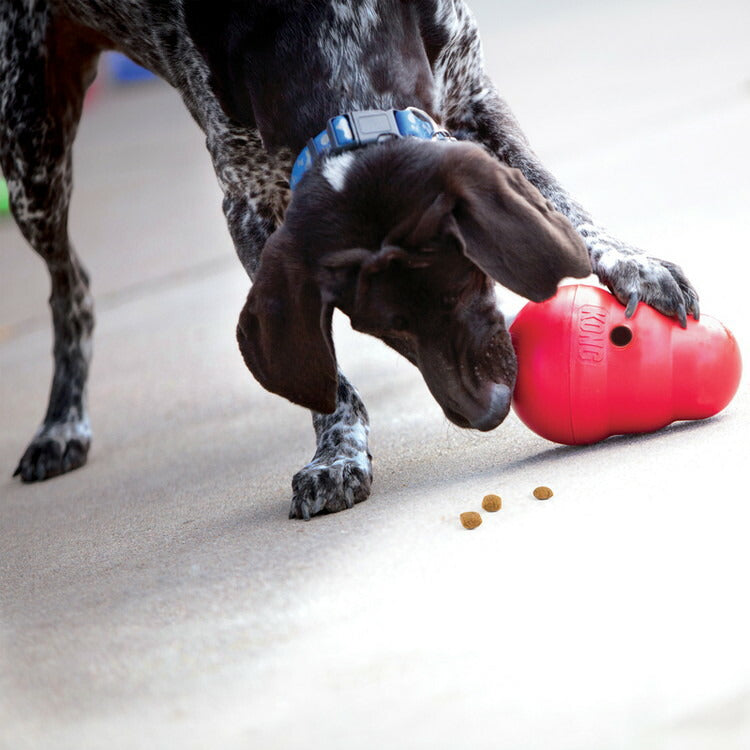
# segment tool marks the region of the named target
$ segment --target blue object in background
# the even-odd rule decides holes
[[[113,80],[120,83],[130,83],[155,79],[154,74],[135,63],[126,56],[117,52],[109,54],[108,66],[109,72]]]

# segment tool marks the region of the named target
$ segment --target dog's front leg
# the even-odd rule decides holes
[[[344,376],[339,372],[339,379],[336,410],[330,415],[313,413],[313,425],[315,430],[317,446],[313,459],[295,475],[292,482],[293,494],[289,517],[307,520],[317,514],[344,510],[369,497],[372,480],[372,458],[368,450],[369,418],[365,407],[357,392]]]
[[[312,460],[295,475],[292,482],[293,494],[289,517],[308,520],[316,514],[344,510],[369,497],[372,480],[372,463],[368,448],[369,421],[366,409],[355,389],[339,371],[336,408],[332,414],[312,413],[316,439],[316,451]],[[228,194],[224,201],[224,209],[240,260],[251,278],[255,280],[263,244],[274,225],[247,197]]]
[[[685,328],[688,313],[699,318],[698,296],[682,269],[676,264],[650,256],[643,251],[613,236],[604,228],[595,222],[584,208],[572,198],[542,164],[531,149],[507,106],[487,83],[484,97],[475,103],[470,122],[456,130],[482,143],[507,164],[520,170],[524,175],[558,211],[565,215],[583,239],[588,250],[593,271],[599,278],[627,308],[626,313],[628,317],[633,315],[641,300],[667,315],[676,317]]]
[[[270,155],[264,151],[257,131],[227,129],[213,132],[207,141],[224,194],[223,208],[239,259],[251,279],[255,282],[265,242],[282,222],[289,195],[283,188],[291,168],[291,156],[286,151]],[[289,517],[308,520],[316,514],[344,510],[369,497],[372,480],[372,461],[368,448],[369,418],[362,400],[347,379],[339,371],[336,410],[330,414],[313,413],[313,422],[316,438],[316,451],[312,460],[295,475],[292,482],[293,494]]]
[[[581,236],[588,249],[593,271],[599,278],[627,308],[628,316],[633,314],[640,300],[667,315],[676,316],[685,327],[687,314],[699,317],[698,296],[681,268],[673,263],[649,256],[641,250],[612,236],[608,231],[596,223],[582,206],[573,199],[541,163],[530,147],[509,107],[500,97],[483,69],[481,45],[475,21],[465,4],[459,3],[444,3],[443,19],[449,40],[437,58],[433,68],[440,97],[439,107],[443,115],[445,125],[459,137],[480,143],[498,158],[512,167],[518,168],[524,175],[558,211],[565,215]]]

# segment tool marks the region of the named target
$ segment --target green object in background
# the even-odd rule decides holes
[[[9,198],[7,185],[5,181],[0,177],[0,215],[9,213]]]

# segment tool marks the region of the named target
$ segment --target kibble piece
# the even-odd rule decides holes
[[[482,505],[483,509],[489,512],[495,512],[501,509],[502,505],[502,499],[498,495],[494,494],[488,494],[483,498]]]
[[[549,487],[543,486],[539,486],[533,490],[533,494],[535,498],[540,500],[544,500],[548,499],[552,497],[554,493]]]
[[[469,512],[465,512],[460,514],[460,520],[462,524],[465,528],[470,530],[474,529],[479,526],[482,522],[480,514],[476,512],[471,511]]]

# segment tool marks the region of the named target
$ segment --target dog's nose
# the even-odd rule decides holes
[[[494,429],[501,424],[507,415],[510,409],[511,399],[512,394],[510,389],[507,385],[501,384],[493,384],[491,393],[489,406],[484,414],[478,417],[471,419],[470,423],[472,428],[482,431],[489,431]]]

